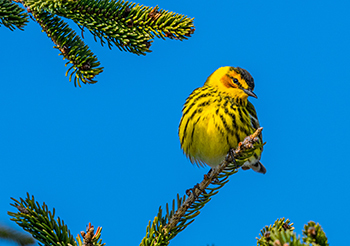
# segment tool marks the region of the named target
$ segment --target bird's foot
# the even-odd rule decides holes
[[[228,153],[225,159],[226,161],[230,163],[234,163],[236,165],[235,157],[234,157],[236,153],[235,154],[235,150],[231,148]]]

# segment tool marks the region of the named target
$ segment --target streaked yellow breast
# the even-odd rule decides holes
[[[212,167],[217,166],[226,156],[230,148],[236,148],[239,142],[255,131],[258,125],[254,109],[254,118],[247,108],[247,102],[242,102],[238,101],[224,93],[220,93],[215,87],[204,86],[193,91],[186,101],[183,110],[183,115],[179,127],[179,135],[181,146],[186,156],[190,158],[191,162],[200,165],[206,164]],[[254,159],[260,160],[261,150],[257,148]]]

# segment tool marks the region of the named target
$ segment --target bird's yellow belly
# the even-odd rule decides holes
[[[224,159],[230,149],[230,145],[227,141],[227,135],[215,126],[215,122],[213,117],[208,116],[197,123],[193,137],[192,152],[194,159],[202,163],[205,163],[212,167],[219,165]]]
[[[231,148],[236,148],[239,142],[243,140],[248,134],[231,125],[232,130],[232,134],[228,133],[221,124],[223,123],[213,114],[202,115],[193,128],[192,142],[188,153],[192,161],[196,162],[200,164],[206,164],[213,168],[220,164],[225,158]],[[256,154],[250,157],[245,164],[250,166],[260,160],[261,150],[256,148],[255,152]],[[249,129],[249,132],[253,133],[254,129]]]

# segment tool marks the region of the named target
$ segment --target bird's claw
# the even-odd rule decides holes
[[[225,160],[230,163],[232,163],[236,164],[235,157],[234,157],[236,153],[235,154],[235,150],[231,148],[228,153]]]

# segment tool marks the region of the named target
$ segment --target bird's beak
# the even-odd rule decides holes
[[[249,96],[251,96],[255,98],[258,98],[256,94],[250,89],[243,89],[244,92]]]

